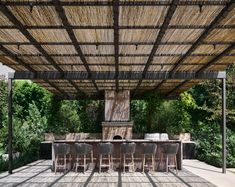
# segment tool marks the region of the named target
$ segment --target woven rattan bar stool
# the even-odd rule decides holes
[[[114,145],[111,143],[100,143],[98,144],[99,156],[99,173],[101,172],[101,168],[104,167],[108,167],[110,171],[112,168],[113,164],[112,153],[113,155]],[[106,155],[108,158],[108,164],[103,164],[103,160]]]
[[[71,162],[71,156],[70,152],[71,146],[69,144],[63,143],[53,143],[53,146],[55,158],[55,174],[58,168],[59,169],[64,169],[62,170],[66,171],[67,163],[70,162]]]
[[[166,172],[168,172],[169,168],[175,168],[177,175],[178,173],[177,161],[176,156],[178,151],[179,145],[178,143],[169,143],[165,144],[161,146],[161,150],[160,163],[162,163],[163,157],[164,156],[166,156]]]
[[[93,166],[93,146],[89,144],[83,143],[75,143],[74,146],[75,146],[76,156],[75,170],[77,173],[79,165],[80,166],[83,167],[84,170],[83,170],[85,173],[87,166],[87,155],[90,154],[90,159]],[[79,162],[83,160],[83,163],[79,163]]]
[[[120,158],[120,163],[122,163],[122,158],[123,160],[123,172],[125,172],[125,168],[126,166],[131,167],[132,167],[133,172],[135,170],[134,155],[136,147],[136,144],[134,143],[122,143],[120,149],[121,147],[120,155],[121,153]],[[126,163],[127,159],[128,161],[128,156],[130,156],[130,158],[131,162],[127,164]]]
[[[142,146],[142,153],[143,157],[142,168],[143,173],[146,166],[150,166],[146,164],[146,160],[147,160],[149,156],[151,159],[151,166],[153,171],[155,171],[155,157],[157,146],[155,143],[143,143]]]

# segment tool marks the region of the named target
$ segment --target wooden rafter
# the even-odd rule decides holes
[[[35,43],[27,42],[0,42],[0,45],[54,45],[73,45],[73,43],[71,42],[39,42]],[[90,45],[99,46],[114,45],[114,42],[79,42],[79,45]],[[135,45],[133,46],[139,45],[137,46],[144,45],[154,45],[154,42],[119,42],[119,46],[122,45]],[[213,45],[211,46],[218,45],[230,45],[234,42],[225,41],[213,42],[209,42],[203,41],[202,43],[201,41],[201,45]],[[194,42],[160,42],[160,45],[193,45]]]
[[[180,65],[184,63],[185,59],[192,54],[199,45],[201,45],[201,42],[211,33],[215,26],[217,26],[220,22],[223,19],[228,15],[229,11],[233,9],[235,5],[233,1],[229,2],[231,3],[226,4],[226,5],[215,18],[211,23],[209,27],[206,29],[204,31],[201,35],[185,54],[183,55],[173,67],[170,72],[171,74],[175,72]],[[155,88],[154,90],[155,90],[159,89],[162,85],[163,84],[164,84],[166,80],[162,80]]]
[[[56,68],[59,72],[63,73],[63,71],[50,55],[47,53],[41,45],[34,45],[38,43],[36,39],[29,33],[27,29],[25,29],[23,24],[16,18],[6,6],[0,6],[0,9],[3,14],[15,25],[26,38],[32,43],[41,54],[45,57],[48,62]],[[76,87],[77,91],[81,91],[80,90]],[[69,82],[73,85],[74,85],[70,80]]]
[[[77,40],[76,36],[75,36],[74,32],[70,27],[69,29],[70,24],[68,20],[64,10],[62,6],[60,1],[58,0],[53,0],[53,1],[55,4],[56,5],[55,8],[58,14],[61,19],[64,26],[69,26],[66,29],[67,32],[77,52],[80,57],[80,58],[83,63],[83,64],[87,71],[90,78],[90,73],[91,71],[85,58],[82,51],[78,41]],[[96,85],[95,80],[91,79],[93,83],[96,90],[99,91],[97,84]]]
[[[114,31],[114,51],[115,55],[114,53],[115,65],[115,78],[116,90],[117,92],[119,88],[118,84],[119,85],[118,77],[119,73],[119,0],[114,0],[113,9],[113,15]]]
[[[222,71],[208,72],[205,71],[198,73],[190,71],[186,72],[177,72],[172,76],[169,75],[169,72],[165,71],[166,72],[160,71],[156,71],[152,72],[148,72],[145,77],[144,80],[152,80],[173,79],[209,79],[220,78],[224,76],[225,76],[225,72]],[[54,71],[53,73],[52,71],[46,72],[41,72],[37,71],[36,73],[26,72],[15,72],[14,76],[18,79],[43,79],[60,80],[58,79],[65,80],[87,80],[89,74],[85,71],[75,72],[67,72],[63,74],[59,72]],[[136,72],[128,71],[120,71],[119,74],[119,80],[136,80],[136,82],[140,79],[142,75],[141,71]],[[94,80],[115,80],[115,72],[91,72],[91,75]]]
[[[152,62],[155,54],[157,50],[159,47],[160,43],[162,40],[163,36],[164,36],[168,26],[170,23],[172,17],[177,7],[177,5],[179,2],[179,0],[173,0],[171,4],[165,17],[164,21],[160,30],[158,34],[155,42],[152,49],[148,59],[146,63],[146,65],[143,71],[143,73],[142,77],[139,81],[136,88],[133,93],[134,95],[137,89],[138,91],[138,89],[142,82],[142,80],[145,76],[148,70],[148,69]]]
[[[222,58],[223,58],[225,54],[230,53],[234,48],[235,50],[235,44],[231,45],[227,48],[220,54],[214,58],[202,67],[195,73],[198,74],[204,71],[209,67],[212,65],[213,65]],[[181,87],[190,81],[190,79],[184,81],[178,85],[173,89],[167,93],[167,95],[171,95],[173,93]]]
[[[39,25],[35,26],[31,25],[32,26],[25,25],[24,28],[27,29],[36,29],[38,30],[55,29],[92,29],[115,29],[115,26],[107,26],[89,25],[84,26],[80,25],[71,25],[67,26],[63,25],[43,25],[45,26]],[[168,24],[167,29],[206,29],[210,26],[204,25],[169,25]],[[118,28],[123,30],[126,29],[130,30],[141,29],[161,29],[161,25],[147,25],[143,26],[139,25],[133,26],[120,26],[119,24]],[[235,27],[235,25],[218,25],[213,28],[215,29],[234,29]],[[14,25],[0,25],[0,29],[18,29],[18,27]],[[116,6],[115,4],[114,6],[118,8],[117,4]]]
[[[115,57],[115,54],[83,54],[84,57]],[[78,54],[47,54],[51,57],[80,57],[80,55]],[[119,57],[149,57],[149,54],[119,54]],[[184,56],[184,54],[155,54],[154,57],[180,57]],[[37,54],[16,54],[16,56],[21,57],[46,57],[45,55]],[[195,57],[201,57],[212,56],[216,56],[218,55],[211,53],[205,54],[199,53],[201,54],[192,54],[188,56]],[[225,54],[225,56],[235,56],[235,54]],[[6,54],[0,54],[0,56],[9,56]],[[88,66],[88,63],[87,64]]]
[[[20,65],[27,69],[29,71],[33,73],[37,73],[36,72],[32,67],[29,67],[31,66],[27,64],[21,59],[16,56],[15,55],[15,54],[10,51],[4,47],[5,46],[0,45],[0,49],[3,53],[8,54],[11,59],[15,61]],[[65,93],[60,89],[49,81],[50,80],[42,79],[57,90],[61,93],[65,95],[66,96],[68,95]]]
[[[114,2],[102,0],[103,1],[64,1],[60,3],[59,2],[51,1],[6,1],[1,3],[7,6],[29,6],[30,4],[34,6],[53,6],[58,5],[58,3],[62,6],[112,6]],[[146,1],[142,0],[144,1],[121,1],[118,6],[170,6],[172,1],[170,0],[166,1],[158,0],[150,0]],[[212,5],[217,6],[221,6],[226,5],[227,1],[207,1],[203,0],[195,1],[190,1],[184,0],[186,1],[181,1],[180,0],[179,5],[184,6],[200,6],[198,5],[208,6]]]

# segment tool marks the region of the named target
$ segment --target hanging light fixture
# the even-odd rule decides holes
[[[199,5],[200,14],[202,11],[202,6],[204,5],[200,4]]]
[[[216,49],[216,44],[213,44],[214,50]]]
[[[31,2],[29,3],[30,9],[30,13],[32,13],[33,9],[33,2]]]

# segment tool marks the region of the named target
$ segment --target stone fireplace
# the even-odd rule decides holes
[[[132,138],[132,134],[133,122],[130,121],[130,92],[128,91],[121,91],[117,92],[113,91],[106,91],[105,94],[105,120],[102,124],[102,139],[130,139]]]

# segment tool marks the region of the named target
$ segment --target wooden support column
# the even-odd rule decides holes
[[[8,170],[9,174],[12,174],[13,166],[13,158],[12,141],[13,135],[12,118],[12,78],[8,78],[8,159],[9,157],[8,166]]]
[[[222,81],[222,173],[226,173],[226,78],[223,78]]]

